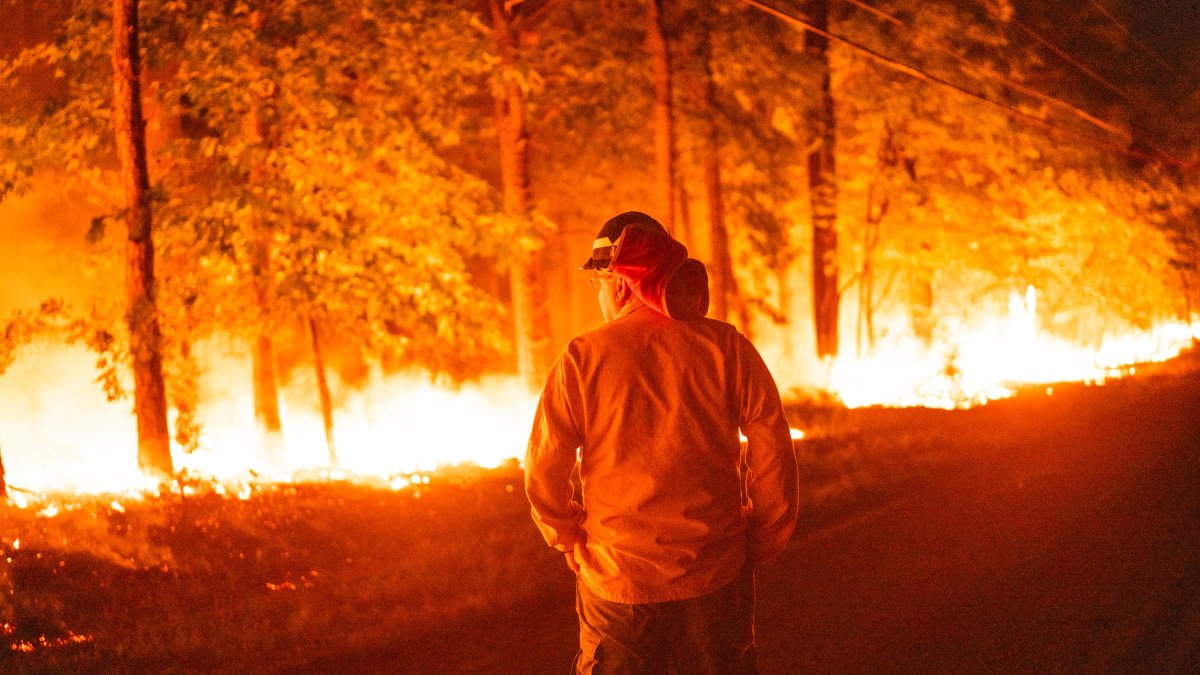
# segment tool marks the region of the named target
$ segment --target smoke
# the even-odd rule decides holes
[[[81,260],[89,245],[86,237],[92,218],[98,209],[76,194],[57,188],[55,178],[47,178],[40,181],[33,191],[20,196],[11,196],[0,202],[0,282],[0,317],[16,309],[35,307],[46,298],[60,298],[73,304],[82,303],[102,293],[118,292],[123,279],[106,279],[100,282],[89,276]]]

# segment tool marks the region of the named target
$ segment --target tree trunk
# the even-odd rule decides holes
[[[201,427],[197,417],[198,393],[197,389],[198,367],[192,353],[191,339],[184,338],[179,341],[179,366],[169,380],[171,387],[168,399],[175,406],[177,413],[175,424],[175,441],[185,454],[198,450]],[[186,334],[191,335],[190,325]]]
[[[0,499],[7,499],[7,487],[3,462],[2,455],[0,453]]]
[[[326,368],[316,322],[309,316],[308,325],[311,346],[313,354],[316,377],[327,445],[329,452],[330,466],[336,468],[339,464],[333,432],[333,415],[331,395],[326,376]]]
[[[727,226],[724,218],[725,208],[721,186],[720,155],[721,138],[717,117],[718,111],[711,59],[711,27],[706,24],[700,44],[700,55],[704,68],[703,100],[706,131],[704,158],[705,193],[709,222],[709,231],[712,253],[711,281],[712,289],[712,317],[721,321],[728,321],[731,303],[740,311],[740,302],[732,265]]]
[[[531,391],[540,390],[548,366],[549,322],[545,300],[542,254],[543,241],[539,234],[531,229],[520,243],[513,245],[510,280],[515,328],[518,371],[521,379]],[[526,124],[524,95],[517,82],[505,77],[503,91],[495,94],[494,111],[498,130],[505,213],[528,222],[532,203],[528,173],[528,133]],[[509,14],[500,0],[486,0],[485,11],[491,17],[494,44],[504,71],[512,71],[517,65],[517,46]]]
[[[279,407],[279,390],[275,356],[269,323],[272,307],[270,281],[270,255],[268,245],[260,240],[252,244],[253,263],[252,283],[255,300],[263,325],[258,328],[252,355],[255,418],[260,430],[267,436],[267,453],[275,460],[282,429]]]
[[[134,376],[134,405],[138,437],[138,464],[143,471],[166,478],[174,473],[170,450],[165,388],[162,371],[161,339],[156,302],[151,207],[140,88],[140,58],[138,42],[138,0],[113,0],[114,129],[127,206],[126,293]]]
[[[932,344],[935,325],[933,314],[933,281],[931,271],[925,268],[918,267],[911,275],[910,288],[910,308],[911,320],[914,333],[927,347]]]
[[[675,218],[676,222],[675,227],[671,233],[674,238],[689,248],[695,247],[695,231],[693,227],[692,216],[690,205],[691,196],[683,182],[678,182],[675,191],[675,203],[679,207]]]
[[[254,240],[251,244],[252,274],[252,289],[260,323],[255,336],[252,354],[252,367],[255,420],[260,434],[261,453],[271,464],[278,465],[282,462],[282,427],[280,414],[278,377],[272,336],[271,317],[273,310],[270,263],[269,233],[264,231],[265,227],[257,220],[251,225],[256,231],[252,233]]]
[[[805,35],[805,49],[819,63],[821,83],[817,111],[819,141],[808,157],[808,168],[813,237],[813,297],[817,355],[821,358],[838,354],[838,333],[839,299],[837,257],[836,202],[837,198],[835,160],[836,133],[833,98],[831,92],[827,38],[809,30]],[[828,23],[828,0],[811,0],[811,22],[818,28],[826,30]]]
[[[259,321],[252,354],[253,386],[256,423],[262,436],[262,452],[270,462],[277,464],[282,461],[282,427],[280,414],[278,377],[272,336],[273,330],[272,319],[274,311],[271,259],[271,230],[261,217],[255,214],[250,225],[250,253],[252,268],[251,283]],[[255,98],[243,122],[243,131],[247,145],[254,149],[249,172],[249,182],[252,190],[261,186],[269,178],[263,156],[271,145],[261,103]],[[262,33],[266,19],[262,11],[253,11],[248,18],[250,26],[257,36]]]
[[[890,202],[887,196],[878,196],[882,189],[878,187],[878,175],[873,178],[868,188],[867,205],[862,244],[862,260],[859,273],[859,283],[858,322],[856,338],[856,354],[861,357],[864,352],[863,342],[865,337],[867,351],[874,351],[875,341],[874,320],[875,284],[874,252],[879,245],[881,224],[888,210]]]
[[[672,73],[669,47],[664,26],[663,13],[664,0],[648,0],[647,47],[651,57],[654,77],[655,93],[653,110],[655,147],[655,177],[654,182],[656,215],[669,232],[673,232],[675,217],[674,208],[675,138],[672,98]]]
[[[13,566],[7,561],[11,560],[12,550],[7,551],[0,551],[0,555],[9,559],[0,561],[0,639],[7,643],[9,636],[16,632],[17,628],[15,613],[13,605],[14,591],[10,570]],[[0,493],[0,498],[7,496]]]
[[[781,325],[785,336],[782,342],[782,354],[785,362],[791,363],[794,355],[791,326],[792,291],[790,271],[787,264],[781,264],[775,269],[778,289],[778,297],[780,312],[783,321]]]

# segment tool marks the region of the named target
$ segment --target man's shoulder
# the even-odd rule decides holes
[[[735,325],[713,318],[704,317],[691,319],[685,321],[667,316],[648,307],[644,308],[576,336],[571,340],[571,344],[586,345],[613,339],[621,335],[632,334],[643,335],[646,330],[661,330],[670,333],[687,333],[691,331],[713,335],[730,335],[742,336],[742,332]]]
[[[649,308],[645,308],[576,336],[568,344],[564,352],[579,355],[595,350],[604,350],[629,342],[641,343],[661,338],[677,337],[690,335],[703,340],[729,342],[744,338],[736,326],[726,322],[710,318],[683,320],[672,319]]]

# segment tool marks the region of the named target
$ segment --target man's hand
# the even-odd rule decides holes
[[[567,566],[570,568],[572,572],[578,575],[580,572],[580,568],[575,555],[575,547],[570,550],[565,552],[564,555]]]

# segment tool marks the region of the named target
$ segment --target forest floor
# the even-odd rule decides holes
[[[805,497],[801,521],[783,560],[758,572],[759,670],[766,675],[799,673],[914,672],[1200,672],[1200,356],[1193,354],[1099,386],[1072,384],[1028,388],[1015,397],[970,410],[794,408],[790,422],[808,435],[797,443]],[[525,675],[568,672],[576,641],[572,576],[531,526],[517,466],[436,474],[415,490],[347,482],[261,487],[240,496],[211,489],[136,500],[100,498],[0,507],[0,639],[1,672],[179,672],[478,673]]]

